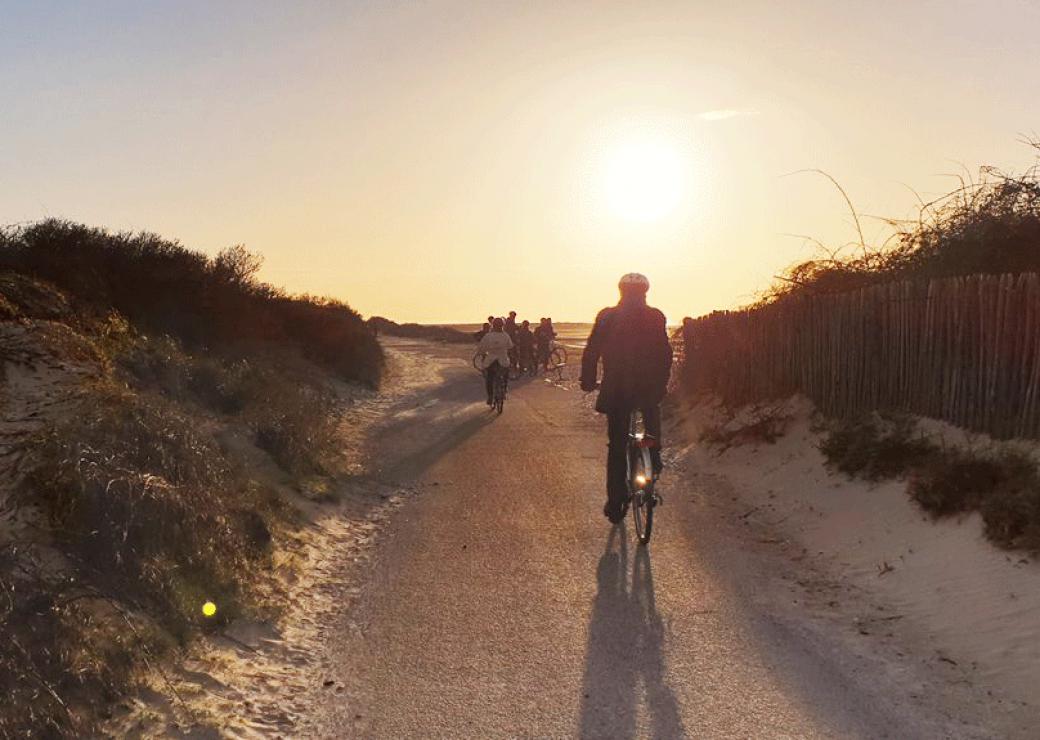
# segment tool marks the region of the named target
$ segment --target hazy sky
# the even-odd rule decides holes
[[[903,184],[934,195],[957,183],[943,174],[986,163],[1020,171],[1033,161],[1018,137],[1040,130],[1040,3],[1007,0],[718,2],[303,2],[61,2],[0,0],[0,224],[57,216],[115,229],[152,230],[209,253],[239,242],[265,255],[264,279],[291,289],[340,296],[363,313],[416,321],[475,321],[491,312],[584,321],[615,298],[618,275],[636,269],[651,277],[651,298],[672,320],[746,302],[782,268],[813,253],[793,232],[839,243],[854,237],[846,210],[834,188],[819,176],[784,174],[819,166],[839,179],[864,214],[906,215],[915,199]],[[868,236],[881,227],[867,219]]]

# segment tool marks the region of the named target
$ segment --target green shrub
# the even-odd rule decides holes
[[[981,458],[967,453],[948,452],[929,461],[914,471],[908,483],[908,492],[925,510],[936,516],[946,516],[974,510],[1000,485],[1005,475],[1005,469],[998,460]]]
[[[1000,457],[1002,474],[992,493],[981,500],[980,509],[989,539],[1005,547],[1014,547],[1036,551],[1040,550],[1040,472],[1032,459],[1018,453],[1006,453]]]
[[[830,466],[846,474],[876,481],[900,476],[937,455],[938,449],[919,434],[912,418],[903,415],[885,417],[872,415],[853,420],[834,422],[818,447]]]
[[[877,415],[849,422],[834,422],[819,446],[829,465],[849,475],[876,481],[908,474],[907,492],[925,511],[937,518],[977,511],[981,513],[987,537],[1001,547],[1040,550],[1040,471],[1032,458],[1013,449],[1005,448],[992,454],[942,449],[918,435],[913,421],[903,417],[884,419]]]
[[[938,517],[978,510],[983,518],[986,536],[1001,547],[1040,550],[1040,472],[1032,458],[1016,451],[1005,450],[993,456],[981,456],[975,453],[952,452],[915,472],[908,486],[909,493],[925,510]]]

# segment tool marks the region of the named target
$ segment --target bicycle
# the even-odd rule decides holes
[[[518,380],[523,377],[524,373],[520,366],[512,363],[508,369],[509,379],[512,380]],[[472,364],[475,370],[483,375],[484,371],[482,365],[483,356],[479,351],[472,357]]]
[[[492,408],[501,414],[503,410],[507,386],[507,380],[511,374],[511,368],[503,368],[500,366],[493,384],[492,391]],[[479,352],[474,355],[472,362],[473,368],[482,375],[489,371],[482,367],[483,358],[483,354]]]
[[[536,371],[541,370],[548,374],[554,373],[558,382],[563,380],[563,374],[568,358],[566,348],[562,345],[551,342],[548,353],[539,352],[536,364]]]
[[[630,418],[629,436],[626,454],[626,476],[635,530],[638,541],[641,545],[648,545],[652,530],[654,509],[663,502],[663,498],[654,489],[658,477],[654,474],[650,449],[659,442],[645,433],[641,411],[633,411]]]

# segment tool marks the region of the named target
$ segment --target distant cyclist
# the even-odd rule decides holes
[[[659,405],[665,394],[672,361],[672,351],[667,335],[665,318],[662,312],[647,305],[648,278],[636,272],[622,277],[619,283],[620,301],[616,306],[606,308],[599,312],[582,356],[581,389],[587,392],[600,388],[595,410],[608,416],[607,498],[604,513],[612,523],[618,523],[624,518],[628,505],[626,461],[630,417],[634,410],[641,410],[647,435],[657,441],[650,451],[655,478],[661,471],[661,421]],[[598,364],[602,358],[603,368],[602,382],[597,384]]]
[[[535,366],[535,339],[534,335],[530,329],[530,321],[524,320],[518,329],[514,338],[520,369],[525,372],[530,372],[534,370]]]
[[[510,311],[504,323],[504,331],[514,343],[514,347],[510,352],[510,367],[519,367],[519,357],[516,348],[516,335],[519,328],[516,319],[517,314],[516,311]]]
[[[477,351],[481,359],[481,366],[484,371],[486,384],[487,398],[487,405],[492,406],[494,402],[493,398],[494,384],[498,373],[504,373],[508,383],[508,373],[510,364],[509,353],[513,347],[513,343],[509,336],[504,332],[504,320],[500,318],[494,318],[491,331],[480,340]]]
[[[542,316],[539,326],[534,330],[534,334],[536,345],[536,358],[537,364],[548,370],[552,346],[556,335],[548,318]]]

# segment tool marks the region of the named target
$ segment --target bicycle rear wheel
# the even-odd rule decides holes
[[[504,409],[504,403],[506,392],[506,384],[505,371],[499,368],[496,379],[494,389],[494,405],[498,414],[502,413]]]
[[[637,539],[640,545],[647,545],[650,540],[653,524],[654,503],[652,493],[640,492],[633,500],[631,505]]]
[[[549,359],[549,372],[555,375],[557,381],[562,381],[567,357],[566,352],[559,348],[552,349]]]

